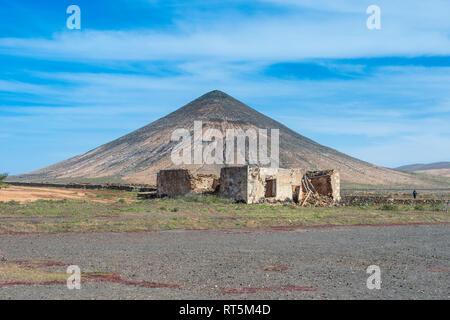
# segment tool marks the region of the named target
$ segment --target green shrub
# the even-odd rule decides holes
[[[422,205],[415,205],[414,208],[414,210],[423,211],[425,210],[425,207]]]
[[[396,205],[390,204],[383,204],[380,208],[380,210],[394,211],[398,210],[398,207]]]
[[[2,181],[9,175],[6,173],[2,173],[4,174],[0,174],[0,188],[5,187],[9,186],[8,185]]]

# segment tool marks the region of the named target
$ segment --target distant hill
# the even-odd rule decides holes
[[[203,121],[204,131],[210,128],[216,128],[223,132],[227,129],[280,129],[280,146],[279,154],[281,167],[298,167],[307,170],[336,169],[340,172],[341,180],[350,184],[391,185],[431,185],[439,181],[374,165],[349,156],[331,148],[318,144],[257,111],[223,92],[216,90],[204,95],[162,118],[122,137],[83,154],[27,174],[8,177],[8,181],[41,182],[85,182],[102,181],[155,184],[158,170],[178,167],[171,162],[171,151],[179,142],[171,142],[171,133],[178,128],[187,128],[192,134],[194,121]],[[182,165],[195,173],[213,173],[219,175],[221,165],[200,165]],[[224,138],[224,149],[227,143]]]
[[[439,176],[450,177],[450,162],[435,162],[437,163],[423,164],[417,164],[405,165],[394,169],[401,171],[407,172],[424,173]]]
[[[395,168],[396,170],[410,172],[418,171],[423,170],[445,169],[450,169],[450,162],[435,162],[437,163],[423,164],[416,164],[406,165]]]

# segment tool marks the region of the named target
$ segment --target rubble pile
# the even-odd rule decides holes
[[[321,195],[317,193],[313,193],[307,198],[305,198],[301,204],[301,206],[308,207],[332,207],[337,205],[337,203],[330,197]]]
[[[325,194],[320,194],[316,189],[306,174],[302,179],[302,184],[303,190],[305,190],[303,199],[298,203],[302,206],[315,207],[319,206],[324,207],[331,207],[336,205],[336,202],[331,195],[327,193]]]

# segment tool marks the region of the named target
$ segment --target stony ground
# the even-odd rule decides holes
[[[16,283],[7,284],[0,282],[0,299],[238,299],[450,299],[450,224],[437,224],[433,225],[399,226],[366,226],[307,228],[273,228],[199,231],[177,230],[151,232],[26,234],[20,235],[4,234],[0,236],[0,255],[9,259],[0,263],[0,281],[4,270],[8,268],[14,271]],[[78,265],[83,273],[82,288],[78,290],[68,290],[61,278],[70,264]],[[367,275],[366,268],[370,265],[378,265],[381,269],[381,290],[369,290],[366,286]]]

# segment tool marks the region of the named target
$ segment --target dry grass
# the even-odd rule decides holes
[[[307,226],[330,225],[430,223],[450,223],[450,214],[430,206],[385,206],[381,205],[354,207],[314,208],[304,208],[296,206],[272,205],[261,204],[255,205],[241,204],[212,196],[191,195],[174,199],[137,200],[135,193],[116,191],[92,191],[96,201],[91,198],[85,201],[77,200],[43,200],[22,203],[16,202],[0,203],[0,233],[21,232],[100,232],[149,231],[159,230],[182,229],[247,228],[279,226]]]
[[[59,272],[47,270],[44,268],[46,267],[44,263],[38,263],[41,261],[36,261],[36,264],[32,261],[28,262],[25,264],[21,262],[0,262],[0,285],[10,284],[35,283],[62,282],[66,281],[68,277],[68,274],[64,272]]]

